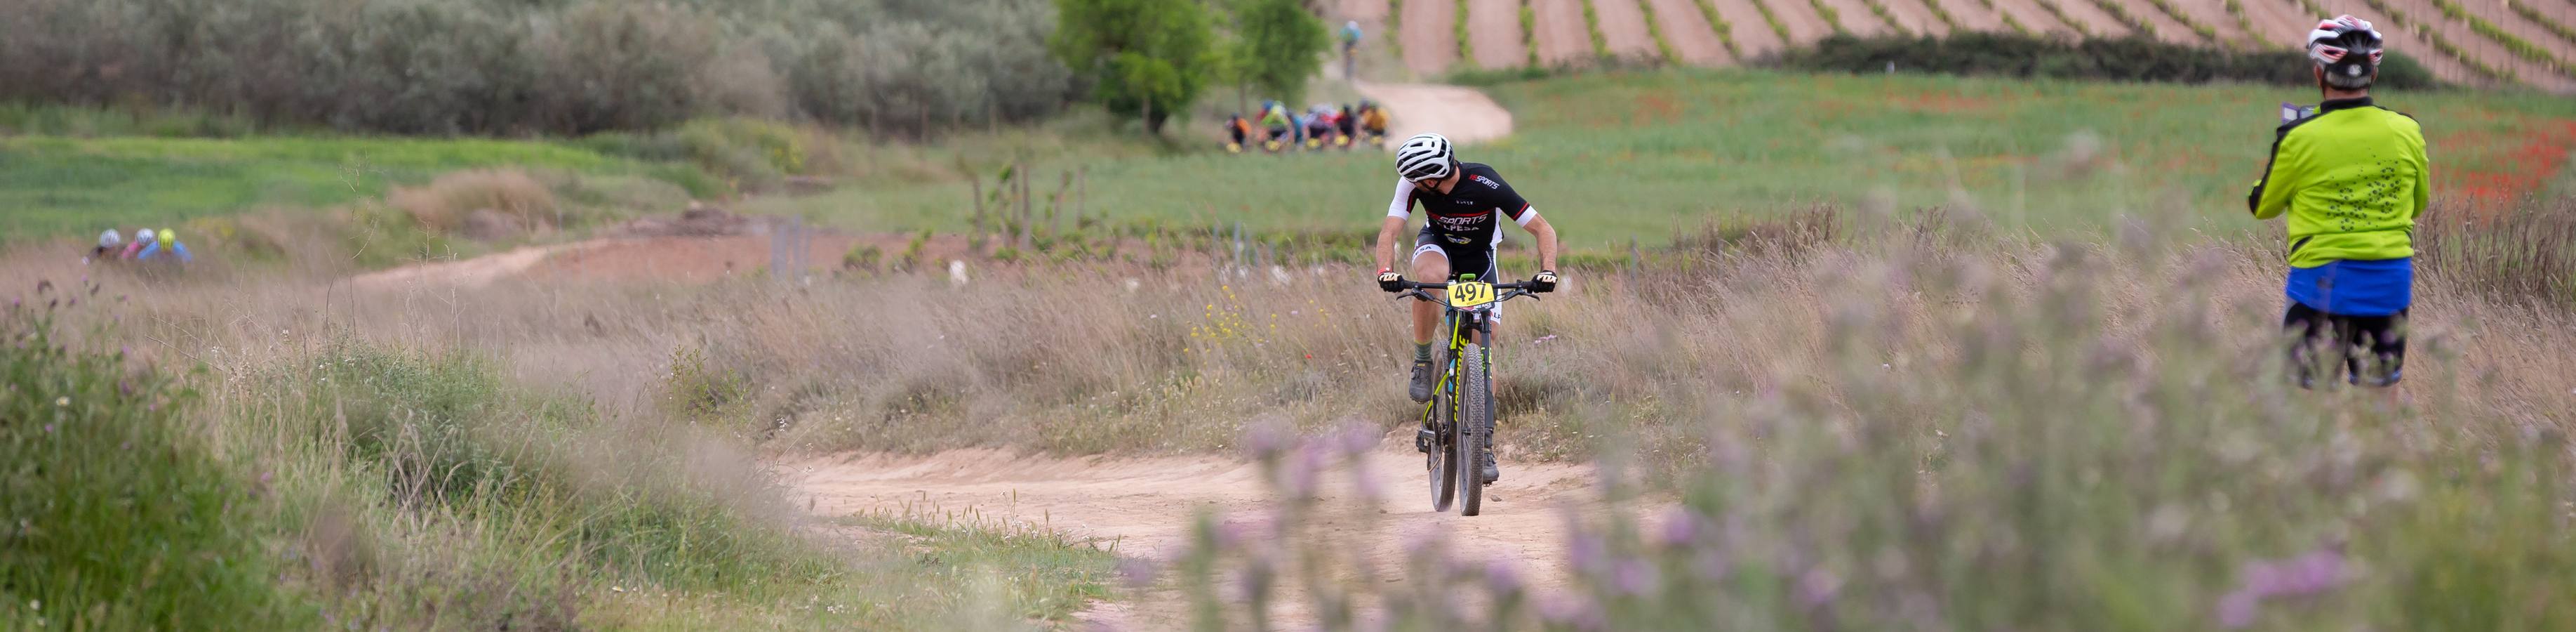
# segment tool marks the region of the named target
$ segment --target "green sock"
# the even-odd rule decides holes
[[[1420,362],[1428,362],[1432,360],[1433,346],[1431,343],[1419,343],[1416,346],[1415,361]]]

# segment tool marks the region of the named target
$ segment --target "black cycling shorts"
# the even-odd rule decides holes
[[[2393,315],[2375,317],[2333,315],[2291,300],[2284,318],[2284,327],[2296,335],[2289,353],[2293,376],[2302,387],[2314,388],[2316,371],[2323,369],[2332,380],[2339,364],[2348,383],[2376,387],[2394,386],[2402,377],[2408,309]]]
[[[1502,282],[1498,277],[1499,272],[1495,260],[1495,246],[1490,243],[1458,243],[1436,232],[1427,224],[1417,235],[1416,246],[1413,257],[1418,259],[1425,251],[1438,251],[1448,259],[1451,276],[1471,272],[1479,275],[1477,279],[1497,283]]]

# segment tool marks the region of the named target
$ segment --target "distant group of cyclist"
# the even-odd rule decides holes
[[[1302,112],[1295,112],[1279,101],[1265,101],[1252,118],[1236,112],[1225,122],[1229,138],[1228,148],[1229,153],[1240,153],[1256,144],[1266,152],[1275,153],[1301,148],[1305,150],[1346,149],[1358,146],[1376,146],[1383,141],[1388,129],[1389,115],[1382,105],[1363,98],[1357,105],[1318,104]]]
[[[133,241],[128,242],[120,231],[110,228],[101,233],[97,243],[84,263],[171,261],[182,263],[192,262],[193,257],[184,243],[179,240],[174,230],[167,228],[157,230],[148,228],[136,230]]]

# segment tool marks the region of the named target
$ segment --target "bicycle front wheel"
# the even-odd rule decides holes
[[[1456,463],[1456,451],[1447,446],[1455,441],[1451,428],[1455,427],[1450,398],[1445,394],[1435,394],[1429,413],[1435,432],[1442,442],[1425,453],[1427,471],[1432,494],[1435,512],[1447,512],[1453,503],[1456,493],[1462,482],[1473,479],[1459,475],[1461,469]]]
[[[1460,495],[1461,516],[1480,515],[1484,484],[1481,471],[1485,459],[1491,458],[1489,451],[1493,407],[1485,349],[1479,344],[1472,343],[1465,346],[1459,361],[1458,404],[1452,450]]]

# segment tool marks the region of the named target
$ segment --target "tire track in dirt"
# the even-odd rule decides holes
[[[1673,46],[1681,62],[1699,66],[1720,66],[1733,64],[1734,59],[1700,10],[1695,0],[1645,0],[1653,10],[1659,27]]]
[[[1612,55],[1625,59],[1638,59],[1657,60],[1662,58],[1642,11],[1634,0],[1590,0],[1596,11],[1601,32]]]
[[[1931,0],[1947,12],[1959,23],[1959,28],[1967,30],[2000,33],[2009,33],[2013,30],[2004,22],[1998,13],[1977,0]]]
[[[1589,32],[1583,17],[1580,0],[1531,0],[1535,16],[1535,37],[1542,65],[1559,66],[1587,63],[1593,56]]]
[[[1201,511],[1244,526],[1266,524],[1276,502],[1256,464],[1214,457],[1070,458],[1024,456],[998,450],[965,450],[926,456],[844,455],[799,459],[772,466],[783,481],[821,517],[861,514],[970,515],[980,522],[1037,525],[1074,537],[1112,540],[1119,557],[1166,561],[1181,552]],[[1342,464],[1317,479],[1323,506],[1347,508],[1308,516],[1304,525],[1356,550],[1390,572],[1402,573],[1406,542],[1443,531],[1460,560],[1511,560],[1543,592],[1566,583],[1560,546],[1567,538],[1564,508],[1599,511],[1590,467],[1556,464],[1506,464],[1504,480],[1488,487],[1483,515],[1473,517],[1431,511],[1421,454],[1410,451],[1409,437],[1400,448],[1392,438],[1363,454],[1356,469]],[[1166,591],[1085,613],[1088,620],[1121,628],[1184,628],[1186,607]],[[1298,611],[1306,600],[1290,597],[1272,619],[1295,630],[1313,622],[1310,614]]]
[[[1833,34],[1835,30],[1833,23],[1824,19],[1808,0],[1747,0],[1768,7],[1790,33],[1789,45],[1794,46],[1809,44]]]
[[[1755,58],[1784,49],[1786,44],[1765,19],[1755,4],[1760,0],[1712,0],[1713,5],[1730,26],[1733,39],[1747,58]]]
[[[1469,0],[1468,25],[1476,64],[1481,68],[1492,69],[1514,68],[1526,65],[1528,48],[1522,37],[1518,0]]]
[[[1449,0],[1416,0],[1402,4],[1400,22],[1403,59],[1406,67],[1419,76],[1438,76],[1460,61],[1457,57],[1458,48],[1455,39],[1455,3]]]

